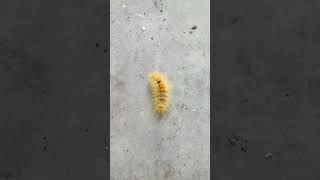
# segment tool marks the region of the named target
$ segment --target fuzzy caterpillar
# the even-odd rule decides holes
[[[151,92],[154,109],[156,112],[161,114],[165,113],[168,109],[170,105],[170,101],[171,97],[170,92],[170,86],[165,76],[158,72],[153,72],[149,74],[149,84]]]

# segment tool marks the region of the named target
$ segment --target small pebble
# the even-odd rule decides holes
[[[186,110],[188,109],[183,103],[182,108]]]
[[[269,152],[270,153],[267,153],[265,154],[265,158],[268,159],[272,158],[273,154]]]

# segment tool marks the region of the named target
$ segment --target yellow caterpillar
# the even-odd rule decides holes
[[[170,86],[165,76],[158,72],[153,72],[149,74],[149,83],[152,96],[153,103],[154,109],[156,112],[161,114],[165,113],[168,109],[170,105],[170,97],[171,99],[170,92]]]

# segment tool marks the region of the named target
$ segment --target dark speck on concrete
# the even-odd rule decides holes
[[[46,88],[42,88],[41,91],[42,94],[46,94],[47,93],[47,89]]]
[[[196,30],[197,28],[197,26],[195,25],[191,27],[192,30]]]
[[[163,11],[161,8],[160,12],[162,13]]]
[[[240,136],[233,134],[232,137],[235,141],[239,141],[240,140]]]
[[[232,134],[232,136],[228,138],[228,141],[231,146],[234,147],[238,145],[240,146],[241,151],[246,152],[248,148],[248,146],[247,148],[248,139],[238,135],[234,134]]]
[[[241,151],[246,152],[247,152],[247,148],[248,150],[247,146],[242,146],[241,149]]]
[[[95,46],[98,47],[99,47],[99,43],[96,43]]]
[[[2,177],[6,180],[8,180],[16,177],[13,172],[7,171],[3,172],[1,172],[0,175],[0,179]]]
[[[237,144],[236,140],[232,138],[228,138],[228,142],[229,142],[232,147],[233,145],[233,147],[237,145]]]
[[[27,83],[27,88],[32,89],[33,87],[33,86],[31,83]]]
[[[232,21],[232,24],[235,24],[239,22],[240,18],[240,16],[235,17]]]
[[[46,152],[47,150],[47,145],[44,145],[42,149],[43,152]]]
[[[241,103],[248,103],[249,101],[246,97],[245,99],[241,99],[240,102]]]

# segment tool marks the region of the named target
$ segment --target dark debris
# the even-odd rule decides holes
[[[241,151],[243,152],[247,152],[248,148],[247,143],[248,143],[248,139],[244,137],[237,135],[233,133],[234,134],[230,135],[232,136],[227,138],[229,143],[232,147],[238,146],[239,145]]]

